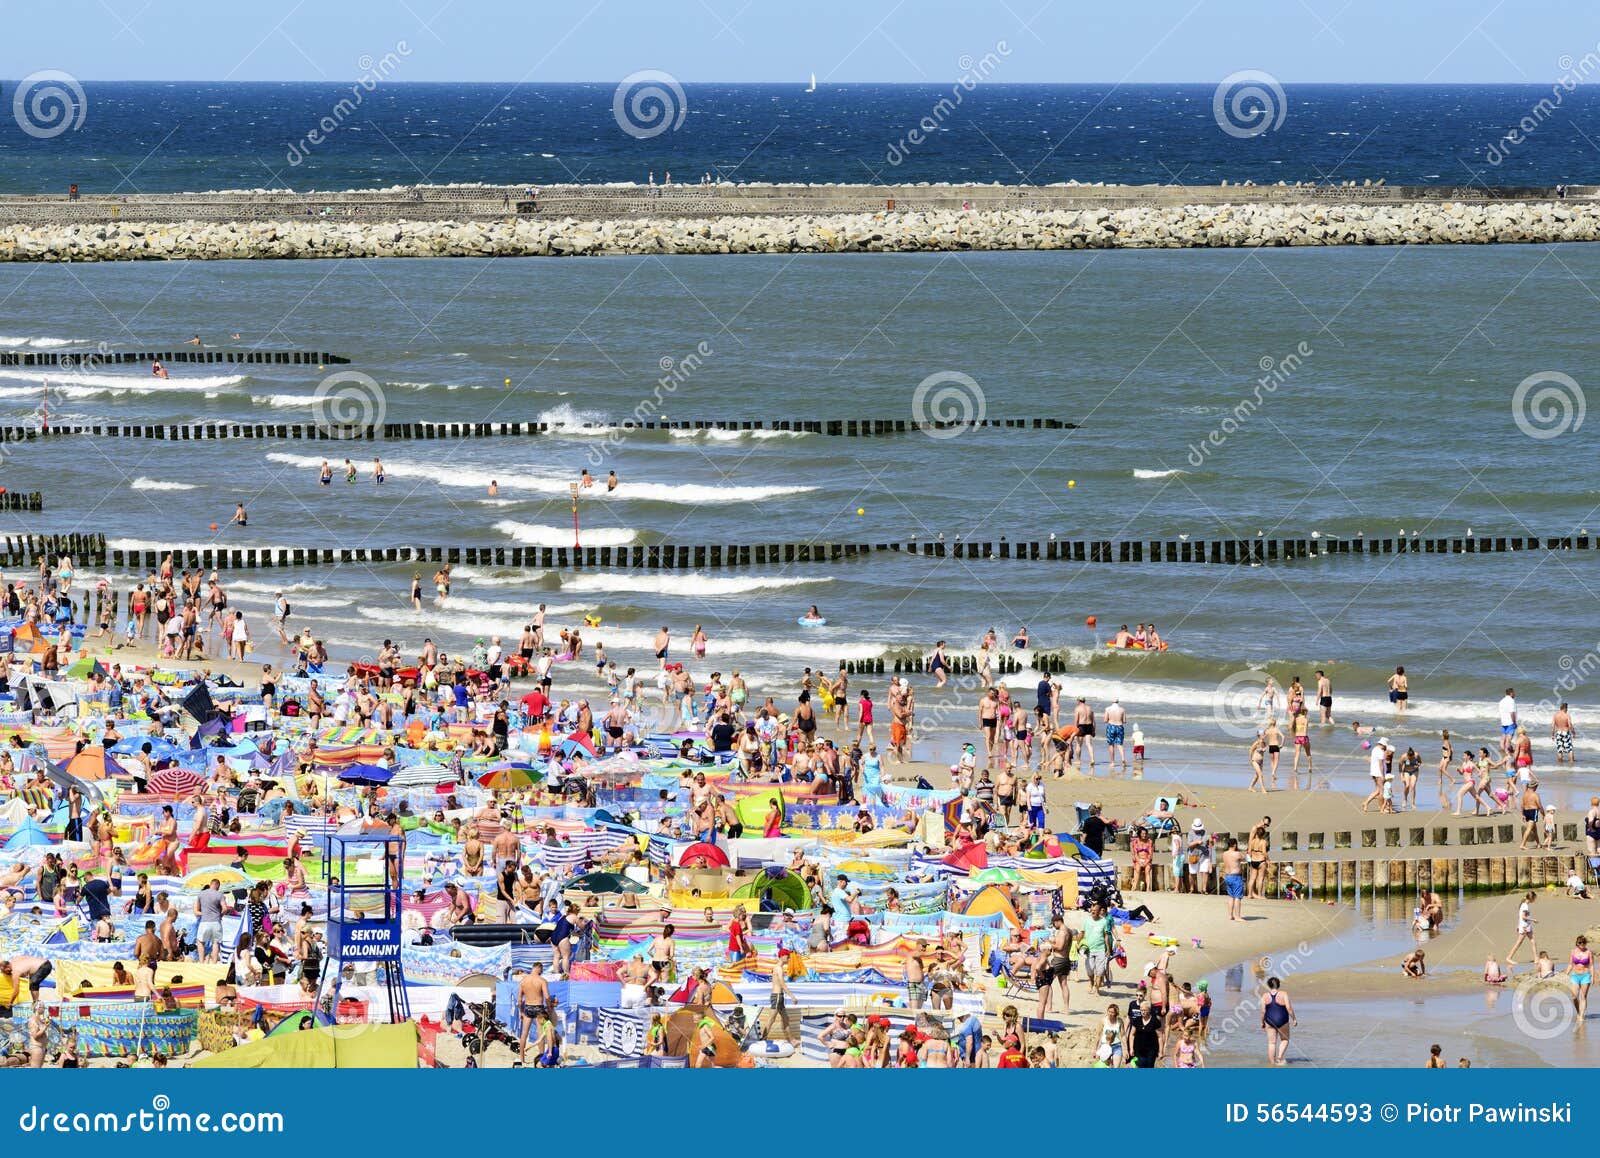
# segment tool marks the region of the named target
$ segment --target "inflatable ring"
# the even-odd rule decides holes
[[[753,1042],[746,1046],[745,1052],[755,1057],[784,1058],[792,1056],[795,1051],[794,1045],[786,1041],[762,1040]]]
[[[1177,937],[1169,936],[1162,936],[1151,934],[1147,939],[1150,945],[1158,947],[1176,947],[1179,942]]]

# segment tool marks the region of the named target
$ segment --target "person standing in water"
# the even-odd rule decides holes
[[[1285,1064],[1291,1027],[1298,1025],[1292,1004],[1287,994],[1282,991],[1280,978],[1270,976],[1267,982],[1268,991],[1261,999],[1261,1023],[1266,1034],[1269,1065]]]
[[[1324,671],[1319,669],[1316,673],[1317,679],[1317,695],[1321,716],[1320,722],[1325,725],[1333,725],[1332,708],[1333,702],[1331,681],[1326,675]]]
[[[385,482],[386,474],[385,469],[379,457],[375,456],[373,460],[373,476],[375,485],[381,485]]]
[[[1552,714],[1551,727],[1551,737],[1556,753],[1555,761],[1558,765],[1564,761],[1569,764],[1575,764],[1574,745],[1575,730],[1568,702],[1562,702],[1556,712]]]
[[[1388,689],[1390,702],[1395,706],[1398,715],[1405,716],[1408,700],[1408,680],[1403,666],[1396,666],[1394,675],[1389,678]]]

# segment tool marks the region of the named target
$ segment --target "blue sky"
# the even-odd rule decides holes
[[[1287,82],[1552,83],[1569,61],[1600,52],[1600,8],[1576,0],[1165,0],[1103,4],[1066,0],[459,0],[56,0],[45,3],[0,0],[7,33],[0,47],[0,75],[17,78],[42,69],[60,69],[84,80],[350,80],[404,42],[408,51],[391,78],[400,81],[611,81],[641,69],[663,69],[683,81],[790,82],[816,72],[820,82],[921,82],[947,85],[960,75],[962,59],[978,60],[1004,42],[1008,51],[991,80],[999,82],[1212,82],[1240,69],[1262,69]]]

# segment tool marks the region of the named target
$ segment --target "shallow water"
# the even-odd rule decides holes
[[[942,535],[997,539],[1293,533],[1557,533],[1600,525],[1600,484],[1587,469],[1596,423],[1544,440],[1521,434],[1510,401],[1518,382],[1539,369],[1580,370],[1591,341],[1586,314],[1549,308],[1600,274],[1600,248],[1574,247],[1149,253],[1038,253],[794,258],[205,263],[0,268],[9,342],[169,346],[187,337],[341,351],[380,385],[366,418],[620,421],[660,388],[663,361],[711,349],[658,408],[675,418],[913,417],[913,395],[925,375],[957,369],[979,384],[984,414],[1078,420],[1079,431],[979,431],[951,439],[630,435],[382,443],[77,441],[22,444],[5,459],[5,486],[45,493],[44,515],[5,514],[3,531],[99,530],[126,547],[561,543],[572,536],[566,485],[583,468],[623,479],[616,496],[579,499],[585,543],[889,542]],[[1330,672],[1341,726],[1357,717],[1420,749],[1427,795],[1441,726],[1473,744],[1497,744],[1492,702],[1513,682],[1536,740],[1548,726],[1538,701],[1569,697],[1578,709],[1581,770],[1552,777],[1567,808],[1599,784],[1600,735],[1587,730],[1595,553],[1338,558],[1258,568],[956,560],[879,553],[861,561],[688,575],[558,574],[460,567],[457,607],[408,609],[410,567],[373,565],[247,575],[234,589],[241,605],[264,616],[280,582],[298,586],[294,618],[328,638],[337,658],[372,655],[385,637],[412,651],[429,635],[451,650],[493,633],[514,638],[539,600],[560,624],[594,612],[604,624],[585,638],[646,669],[655,628],[706,626],[709,670],[742,670],[755,688],[790,690],[800,667],[928,649],[940,637],[969,653],[989,626],[1005,639],[1026,623],[1036,646],[1065,650],[1067,693],[1126,703],[1164,774],[1247,780],[1242,739],[1265,717],[1260,682]],[[69,374],[0,369],[0,419],[34,424],[43,398],[53,422],[317,421],[311,367],[251,367],[249,374],[196,365],[159,384],[135,366]],[[1188,456],[1257,384],[1264,358],[1278,365],[1304,342],[1313,349],[1245,424],[1193,466]],[[1313,730],[1319,777],[1347,790],[1363,784],[1360,744],[1347,730]],[[1156,621],[1172,647],[1163,655],[1108,655],[1100,645],[1119,622]],[[1395,718],[1383,682],[1397,662],[1413,676],[1410,716]],[[317,465],[350,457],[362,472],[356,485],[317,486]],[[799,634],[793,619],[815,602],[831,625]],[[249,504],[248,531],[224,529],[237,500]],[[374,453],[391,468],[381,489],[367,474]],[[1034,674],[1011,677],[1029,704]]]

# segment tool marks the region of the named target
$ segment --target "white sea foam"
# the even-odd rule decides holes
[[[245,542],[229,536],[204,542],[158,541],[133,538],[113,538],[107,540],[107,546],[112,549],[130,551],[193,551],[197,552],[222,549],[291,550],[288,546]]]
[[[198,489],[197,484],[191,484],[167,480],[161,480],[144,477],[140,477],[133,480],[130,484],[130,489],[137,491],[185,491]]]
[[[672,438],[683,439],[698,439],[714,442],[732,442],[744,439],[756,441],[801,438],[806,436],[808,432],[800,431],[760,430],[738,430],[706,429],[694,430],[674,429],[669,432]]]
[[[327,589],[325,584],[305,582],[271,584],[249,580],[231,580],[226,585],[230,591],[254,592],[272,594],[281,591],[287,594],[311,591],[321,591]]]
[[[802,486],[747,486],[634,482],[625,480],[611,493],[599,485],[581,492],[585,501],[650,501],[701,506],[753,502],[809,492],[817,488]],[[391,459],[383,463],[388,476],[397,479],[408,478],[430,480],[442,486],[486,490],[493,482],[501,492],[500,500],[514,499],[503,492],[524,491],[536,496],[568,497],[572,480],[571,475],[537,475]],[[269,462],[312,469],[321,468],[322,457],[275,452],[266,455]]]
[[[1189,472],[1179,469],[1159,470],[1135,469],[1132,476],[1137,479],[1157,479],[1186,474]]]
[[[285,592],[293,613],[305,609],[336,609],[350,606],[353,601],[348,598],[305,596]],[[259,605],[270,606],[275,602],[273,594],[251,591],[240,592],[236,585],[228,584],[224,579],[224,585],[229,591],[233,601],[248,605]]]
[[[52,391],[58,390],[71,396],[85,396],[75,392],[93,389],[139,393],[211,391],[239,384],[245,380],[246,375],[216,375],[160,379],[148,374],[141,376],[122,374],[110,374],[46,368],[0,368],[0,379],[40,384],[47,380]]]
[[[494,523],[494,528],[519,543],[535,546],[567,547],[572,545],[572,529],[565,527],[524,523],[511,520],[502,520]],[[590,528],[582,532],[581,539],[585,546],[604,547],[624,546],[632,543],[637,537],[637,532],[630,528]]]
[[[614,592],[680,594],[696,596],[741,595],[753,591],[791,588],[806,585],[831,583],[831,577],[733,576],[713,576],[697,573],[674,572],[670,574],[580,574],[563,577],[561,592],[592,592],[605,594]]]
[[[531,618],[531,608],[519,609],[510,606],[502,613],[474,613],[454,610],[448,602],[443,608],[426,605],[421,612],[407,608],[362,606],[356,608],[357,614],[366,620],[382,623],[398,631],[412,628],[437,635],[448,632],[487,639],[498,634],[503,643],[514,647],[523,627]]]
[[[76,344],[79,340],[50,337],[30,337],[0,336],[0,348],[14,349],[24,347],[29,347],[39,349],[47,349],[58,348]]]
[[[543,578],[548,573],[543,571],[528,571],[511,574],[496,574],[468,565],[453,565],[451,569],[452,579],[458,581],[467,581],[475,585],[490,586],[502,586],[529,585]]]

